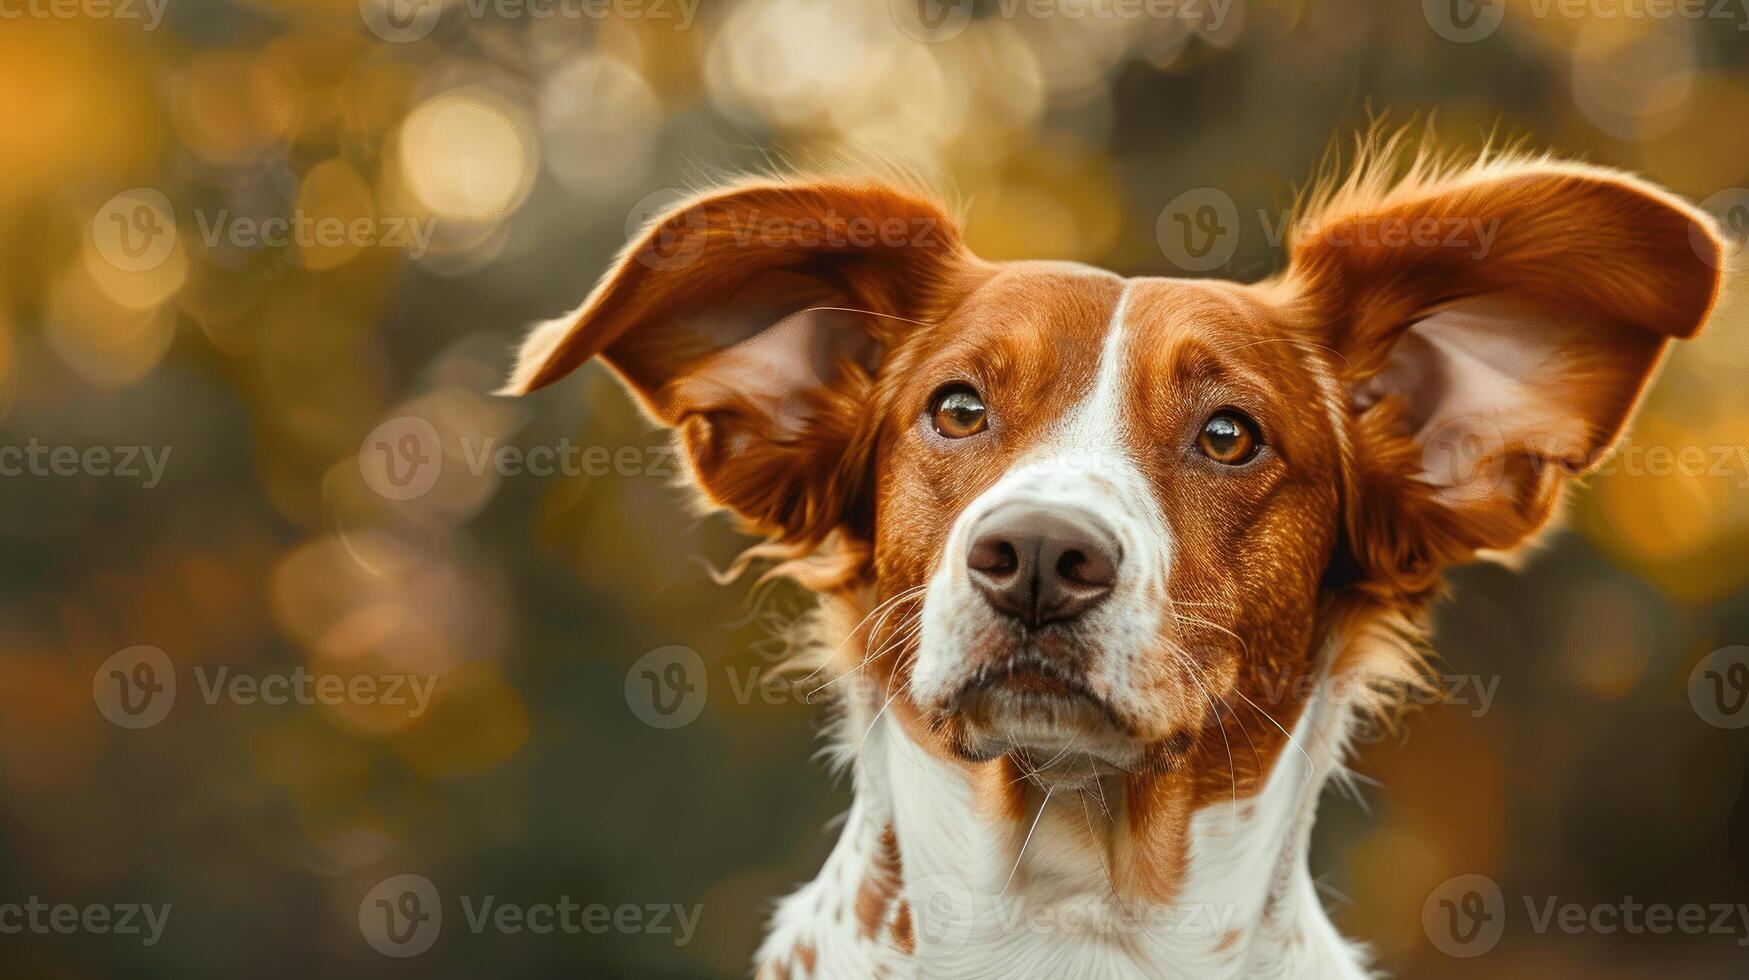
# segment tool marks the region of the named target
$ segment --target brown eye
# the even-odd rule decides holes
[[[1227,465],[1240,465],[1252,459],[1258,451],[1260,440],[1250,419],[1233,410],[1221,410],[1207,420],[1197,438],[1198,449],[1211,460]]]
[[[980,395],[968,385],[954,384],[941,389],[933,399],[931,411],[932,422],[936,432],[947,438],[964,438],[985,430],[987,410]]]

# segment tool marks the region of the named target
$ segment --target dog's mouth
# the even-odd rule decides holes
[[[986,760],[1010,752],[1019,753],[1030,766],[1061,763],[1103,770],[1128,768],[1139,750],[1132,726],[1115,706],[1091,686],[1083,672],[1025,650],[995,665],[979,669],[949,700],[944,712],[954,720],[956,748],[969,759]]]

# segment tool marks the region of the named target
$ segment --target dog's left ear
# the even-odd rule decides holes
[[[1520,545],[1553,517],[1565,482],[1597,466],[1621,433],[1670,340],[1697,334],[1717,298],[1723,247],[1708,217],[1660,189],[1622,173],[1572,164],[1523,162],[1485,165],[1447,177],[1415,180],[1379,194],[1353,184],[1318,215],[1295,230],[1288,281],[1323,344],[1338,352],[1349,404],[1342,406],[1353,442],[1353,483],[1346,502],[1349,544],[1363,576],[1393,591],[1424,591],[1449,564]]]
[[[662,215],[631,241],[577,312],[533,328],[504,393],[523,394],[547,386],[598,355],[618,374],[653,419],[673,429],[694,481],[711,502],[737,513],[751,532],[814,544],[867,510],[867,470],[875,433],[868,397],[887,352],[944,307],[980,265],[963,247],[957,226],[945,211],[926,198],[879,182],[811,181],[750,184],[696,198]]]

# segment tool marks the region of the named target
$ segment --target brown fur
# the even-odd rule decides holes
[[[1618,436],[1669,339],[1693,336],[1717,297],[1717,271],[1689,242],[1718,245],[1707,218],[1657,188],[1613,171],[1503,154],[1456,166],[1386,142],[1367,146],[1361,166],[1313,192],[1292,232],[1288,272],[1261,285],[1163,279],[1138,281],[1128,316],[1139,333],[1128,354],[1131,445],[1178,540],[1164,601],[1183,608],[1160,645],[1187,653],[1190,673],[1164,659],[1144,678],[1162,710],[1123,725],[1152,748],[1144,765],[1120,779],[1122,817],[1102,855],[1119,893],[1169,901],[1186,866],[1190,816],[1204,807],[1255,795],[1286,745],[1322,651],[1335,647],[1333,672],[1384,689],[1418,682],[1423,616],[1448,566],[1522,544],[1552,517],[1564,486]],[[707,503],[729,509],[768,544],[752,554],[789,559],[781,568],[820,592],[827,621],[856,626],[825,639],[827,676],[859,668],[877,688],[904,692],[916,638],[905,639],[917,601],[868,623],[868,614],[928,580],[957,514],[1088,391],[1122,283],[1110,274],[1049,263],[985,263],[967,252],[944,206],[922,195],[875,182],[817,180],[732,187],[679,208],[631,244],[573,320],[532,338],[510,387],[519,393],[548,385],[593,355],[604,356],[657,421],[673,427]],[[1457,507],[1416,478],[1419,454],[1399,398],[1358,407],[1352,393],[1381,369],[1404,329],[1445,304],[1496,293],[1598,322],[1595,349],[1574,350],[1553,394],[1583,417],[1583,430],[1546,445],[1509,445],[1497,491]],[[830,386],[809,396],[806,428],[786,433],[733,391],[688,382],[719,352],[686,321],[725,303],[765,312],[767,323],[809,304],[854,307],[885,354],[875,370],[845,361]],[[1028,815],[1027,758],[967,756],[956,717],[935,716],[899,697],[891,711],[920,747],[963,767],[991,815],[1019,822]],[[824,248],[783,241],[753,248],[734,242],[735,216],[756,213],[798,223],[819,215],[909,222],[928,232],[904,247]],[[1200,422],[1219,406],[1239,406],[1261,424],[1268,453],[1242,474],[1218,471],[1189,450]],[[936,446],[919,419],[930,393],[952,379],[991,394],[990,437]],[[1499,221],[1487,255],[1461,249],[1365,243],[1364,229],[1460,218]],[[890,827],[856,901],[862,934],[873,938],[889,920],[903,874]],[[700,255],[681,272],[660,268],[675,239]],[[911,948],[908,906],[889,925],[894,945]]]

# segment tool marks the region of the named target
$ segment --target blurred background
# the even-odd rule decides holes
[[[1645,7],[1507,0],[939,3],[934,0],[242,0],[0,0],[0,448],[0,624],[0,904],[171,905],[161,938],[43,928],[0,934],[0,975],[24,977],[369,976],[732,976],[744,973],[770,901],[813,874],[849,793],[815,762],[817,710],[766,678],[777,654],[766,627],[806,606],[805,596],[710,581],[746,541],[688,509],[663,443],[596,366],[528,401],[494,399],[523,325],[573,307],[648,212],[710,175],[835,154],[897,158],[941,175],[968,204],[968,239],[983,256],[1084,259],[1129,274],[1264,276],[1279,268],[1282,213],[1329,148],[1382,114],[1400,123],[1435,114],[1441,143],[1474,148],[1492,134],[1643,173],[1710,208],[1739,242],[1749,226],[1749,14],[1739,2]],[[1465,569],[1437,635],[1454,700],[1363,748],[1361,800],[1327,795],[1313,855],[1338,923],[1399,976],[1743,976],[1749,930],[1660,935],[1534,929],[1524,899],[1594,905],[1749,902],[1749,725],[1749,488],[1749,305],[1736,300],[1669,362],[1625,454],[1579,498],[1566,528],[1525,571]],[[473,932],[464,912],[495,902],[691,908],[697,928]],[[1422,911],[1443,882],[1467,873],[1496,881],[1508,906],[1504,935],[1486,957],[1457,959],[1438,948]],[[441,895],[442,933],[414,957],[382,956],[366,919],[385,879],[411,873]],[[410,680],[404,696],[265,697],[299,678]],[[1175,210],[1214,203],[1224,219],[1214,260],[1170,235]],[[699,690],[677,709],[639,694],[644,664],[681,663]]]

